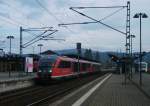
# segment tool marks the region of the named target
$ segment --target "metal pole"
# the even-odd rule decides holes
[[[40,55],[41,53],[41,47],[43,46],[40,46]]]
[[[79,50],[78,52],[78,74],[80,72],[80,68],[79,57]]]
[[[127,68],[129,67],[127,60],[130,54],[130,38],[128,38],[130,35],[130,3],[128,0],[127,5],[127,11],[126,24],[126,53],[125,66],[125,83],[126,85],[127,75],[128,74],[130,73],[127,73],[131,71]]]
[[[133,76],[133,69],[132,71],[133,64],[133,60],[132,55],[133,57],[132,50],[132,35],[130,35],[131,39],[131,80]]]
[[[128,8],[128,25],[129,23],[128,27],[129,29],[128,28],[129,41],[129,56],[131,59],[131,43],[130,30],[130,1],[127,2]],[[132,78],[132,64],[129,64],[129,78]]]
[[[21,66],[20,75],[21,77],[21,72],[23,72],[23,67],[22,54],[22,32],[23,30],[21,26],[20,29],[20,52],[21,60],[21,64],[20,68]]]
[[[79,56],[81,53],[81,43],[78,42],[77,44],[77,48],[78,58],[78,74],[80,71],[80,65],[79,61],[80,57]]]
[[[131,57],[132,55],[132,34],[131,36]]]
[[[11,38],[12,40],[11,35],[9,39],[10,39],[10,56],[11,54]]]
[[[141,18],[142,14],[143,13],[138,14],[140,15],[140,85],[142,85],[142,72],[141,68],[142,56],[141,55],[142,47],[141,34],[141,20],[142,16]]]
[[[9,77],[11,77],[11,69],[10,64],[11,66],[10,62],[11,64],[10,60],[10,56],[9,59],[9,64],[8,62],[9,66]]]
[[[22,55],[22,27],[20,27],[20,55]]]

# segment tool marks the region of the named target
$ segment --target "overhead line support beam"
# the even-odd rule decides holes
[[[105,7],[69,7],[73,9],[73,8],[76,9],[81,9],[94,8],[117,8],[128,7],[126,6],[107,6]]]
[[[113,27],[106,24],[93,18],[86,15],[78,11],[73,9],[74,8],[69,8],[75,12],[79,13],[79,14],[88,18],[101,24],[109,28],[121,33],[125,35],[127,34],[115,28],[113,28]]]

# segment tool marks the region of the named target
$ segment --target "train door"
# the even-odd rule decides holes
[[[73,70],[74,72],[78,72],[78,64],[79,63],[75,62],[73,64]]]
[[[87,70],[87,64],[86,63],[82,63],[82,71],[86,72]]]

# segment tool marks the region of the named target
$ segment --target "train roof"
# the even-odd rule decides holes
[[[65,56],[51,55],[45,55],[41,56],[41,57],[40,61],[42,59],[46,59],[47,60],[51,59],[55,60],[59,58],[60,59],[66,61],[78,62],[78,59],[77,58],[73,58]],[[79,62],[86,63],[92,64],[90,63],[100,65],[100,63],[86,60],[82,59],[80,59]]]
[[[55,60],[60,56],[57,55],[42,55],[39,60]]]
[[[65,56],[61,56],[60,58],[60,56],[58,57],[62,60],[69,61],[78,62],[78,59],[74,58],[72,58]],[[90,63],[88,64],[93,63],[99,65],[101,64],[96,62],[80,59],[79,58],[79,62],[86,63]]]

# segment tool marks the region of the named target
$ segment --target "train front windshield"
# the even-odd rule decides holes
[[[39,61],[39,72],[52,72],[52,70],[51,70],[57,58],[57,56],[50,56],[48,57],[42,57]]]

